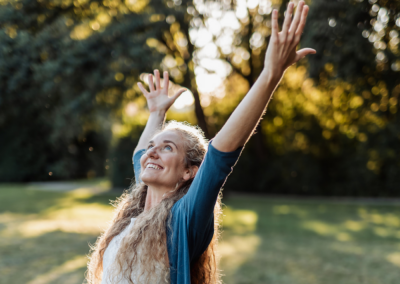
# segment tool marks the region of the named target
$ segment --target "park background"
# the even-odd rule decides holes
[[[176,101],[166,118],[198,124],[209,139],[215,135],[255,81],[262,69],[271,30],[271,10],[278,9],[281,24],[288,0],[161,1],[157,0],[24,0],[20,1],[0,0],[0,283],[82,283],[89,249],[112,215],[111,203],[133,179],[132,154],[149,115],[144,98],[135,84],[156,68],[169,71],[172,82],[171,93],[182,86],[189,89]],[[268,111],[244,150],[223,191],[225,205],[221,246],[221,261],[225,283],[397,283],[400,278],[400,186],[400,120],[398,112],[400,89],[400,2],[392,0],[312,0],[307,22],[300,46],[317,49],[317,54],[309,56],[287,70],[268,107]]]

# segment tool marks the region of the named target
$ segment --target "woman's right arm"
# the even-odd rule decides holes
[[[153,77],[150,73],[149,78],[149,93],[139,81],[138,85],[143,94],[146,98],[148,107],[150,112],[150,115],[144,130],[134,151],[132,159],[136,183],[141,182],[140,177],[141,167],[140,162],[140,158],[147,148],[150,140],[154,135],[158,131],[163,127],[166,116],[166,113],[170,107],[175,101],[186,89],[181,89],[171,97],[168,97],[169,76],[167,71],[164,72],[164,80],[162,88],[161,83],[160,74],[158,70],[154,70],[154,73],[156,89],[154,88]]]
[[[164,73],[164,80],[163,85],[161,88],[160,78],[160,74],[158,70],[154,70],[154,73],[156,89],[154,88],[153,77],[152,75],[149,75],[149,87],[150,91],[149,93],[139,81],[138,85],[143,94],[146,98],[150,114],[148,121],[144,130],[135,149],[133,154],[142,149],[146,149],[150,140],[156,132],[162,129],[165,119],[167,110],[169,109],[174,102],[186,89],[181,89],[175,94],[171,97],[168,97],[168,90],[169,78],[167,70]]]
[[[139,141],[134,151],[134,155],[138,150],[145,149],[146,149],[148,145],[148,143],[153,136],[158,130],[162,129],[165,119],[166,115],[166,111],[161,111],[159,112],[151,112],[145,128],[143,132],[140,137]]]
[[[165,112],[151,112],[145,128],[133,153],[132,160],[136,184],[141,182],[140,176],[141,170],[140,157],[145,153],[148,143],[155,133],[161,128],[162,128],[165,120]]]

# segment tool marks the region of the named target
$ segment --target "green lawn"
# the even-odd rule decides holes
[[[316,283],[325,284],[369,283],[400,284],[400,204],[366,204],[359,202],[335,202],[327,200],[304,200],[261,197],[232,196],[223,200],[226,205],[224,212],[224,231],[220,244],[221,264],[225,283],[311,284]],[[112,208],[108,201],[118,196],[109,190],[109,182],[99,179],[89,181],[78,181],[74,183],[26,185],[0,184],[0,282],[9,284],[82,283],[87,261],[86,256],[89,250],[88,243],[93,243],[107,222],[111,219]],[[51,191],[52,187],[58,191]]]

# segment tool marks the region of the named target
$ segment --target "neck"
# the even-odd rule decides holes
[[[161,189],[150,186],[148,186],[148,187],[145,204],[144,211],[147,211],[158,205],[167,194],[169,192],[173,190],[174,189]]]

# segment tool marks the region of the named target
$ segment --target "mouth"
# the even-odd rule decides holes
[[[159,165],[152,163],[148,163],[146,167],[146,169],[161,170],[163,169],[163,167]]]

